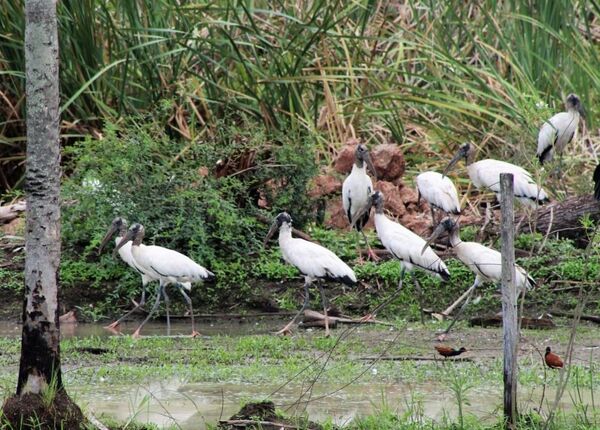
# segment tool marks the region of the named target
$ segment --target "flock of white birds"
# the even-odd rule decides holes
[[[363,229],[369,220],[372,208],[376,208],[374,222],[378,238],[393,257],[400,261],[401,273],[397,294],[402,287],[405,272],[418,268],[445,281],[450,278],[450,272],[442,260],[429,245],[445,232],[456,257],[475,274],[474,283],[463,296],[464,304],[444,334],[445,336],[468,303],[477,286],[486,281],[499,282],[501,278],[501,253],[476,242],[464,242],[460,240],[458,219],[449,217],[461,213],[457,189],[447,174],[460,159],[465,159],[469,176],[475,188],[491,190],[499,197],[500,192],[499,179],[501,173],[513,173],[515,198],[526,204],[542,204],[548,200],[547,194],[534,180],[531,174],[521,167],[499,160],[487,159],[474,162],[472,145],[462,145],[443,173],[428,171],[417,176],[416,181],[419,197],[425,199],[431,207],[432,223],[436,224],[435,208],[447,215],[436,227],[428,241],[384,215],[384,195],[375,189],[366,168],[376,175],[367,147],[361,144],[355,150],[355,160],[350,174],[344,182],[342,190],[343,206],[350,225],[363,235],[371,259],[379,259],[370,247]],[[163,296],[166,304],[168,326],[169,312],[166,285],[175,284],[187,302],[192,321],[192,336],[196,336],[192,303],[186,292],[194,282],[214,279],[214,274],[181,253],[158,246],[147,246],[142,243],[144,227],[135,223],[128,229],[125,219],[117,217],[113,221],[99,248],[104,248],[113,235],[117,233],[115,250],[124,262],[140,273],[142,280],[142,297],[132,310],[107,327],[116,330],[121,322],[145,303],[145,286],[152,281],[159,281],[155,302],[149,314],[133,334],[138,337],[143,326],[152,316]],[[265,240],[265,244],[279,229],[279,244],[284,260],[298,269],[305,278],[304,288],[305,293],[303,306],[289,323],[277,333],[288,335],[309,304],[309,287],[318,280],[329,280],[355,286],[357,279],[354,271],[331,251],[315,243],[299,238],[292,237],[292,218],[287,212],[283,212],[277,215]],[[585,114],[578,96],[571,94],[566,99],[567,111],[555,115],[542,125],[538,138],[537,156],[541,163],[551,160],[555,153],[560,156],[577,131],[580,116]],[[521,291],[534,286],[534,281],[521,267],[516,266],[516,286]],[[326,336],[329,331],[327,314],[328,304],[322,284],[317,282],[322,299]],[[368,314],[362,320],[368,320],[375,315]]]

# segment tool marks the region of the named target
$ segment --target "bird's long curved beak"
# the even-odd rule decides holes
[[[446,176],[458,162],[463,156],[463,155],[460,151],[456,153],[452,159],[448,164],[441,175]]]
[[[133,238],[133,232],[129,229],[126,234],[117,245],[113,251],[113,256],[116,256],[119,249],[122,247]]]
[[[354,228],[359,219],[360,219],[367,213],[369,213],[373,205],[372,200],[373,199],[369,198],[367,203],[357,211],[357,212],[354,216],[351,221],[351,228]]]
[[[440,223],[433,232],[432,234],[426,242],[421,251],[422,255],[428,247],[438,239],[438,238],[445,230],[444,226]]]
[[[98,249],[97,254],[100,255],[102,251],[114,234],[117,230],[115,226],[111,224],[111,226],[106,233]]]
[[[263,244],[263,248],[266,248],[266,246],[268,242],[277,230],[278,228],[277,221],[274,221],[271,226],[267,235],[264,240]]]
[[[373,176],[377,179],[378,178],[377,173],[377,172],[371,159],[370,154],[367,153],[366,158],[365,156],[365,161],[368,169],[372,172]]]

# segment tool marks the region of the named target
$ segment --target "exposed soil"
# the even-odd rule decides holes
[[[268,401],[262,402],[250,402],[243,406],[238,413],[234,414],[229,420],[220,421],[218,428],[224,430],[250,429],[271,430],[277,430],[284,429],[291,430],[296,429],[317,430],[321,430],[323,426],[305,419],[298,418],[290,419],[276,415],[274,402]]]
[[[3,425],[10,425],[9,428],[22,429],[51,430],[63,428],[71,430],[84,429],[85,420],[81,410],[70,398],[65,391],[59,391],[52,402],[49,407],[45,404],[42,396],[37,394],[28,393],[21,396],[13,396],[7,399],[3,406]]]

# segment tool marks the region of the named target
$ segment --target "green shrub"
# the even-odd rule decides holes
[[[248,257],[260,250],[268,226],[256,221],[259,198],[271,208],[273,213],[290,208],[296,222],[300,224],[310,218],[310,202],[306,194],[306,186],[316,169],[312,142],[299,132],[288,130],[286,134],[273,132],[267,135],[262,124],[243,118],[223,120],[207,140],[190,142],[169,138],[159,121],[145,121],[138,118],[128,120],[121,124],[107,124],[102,139],[89,138],[67,150],[69,177],[64,184],[63,238],[65,251],[62,268],[62,280],[65,287],[86,284],[99,289],[112,282],[133,293],[139,287],[139,278],[123,264],[118,264],[108,252],[98,260],[94,252],[114,216],[123,216],[130,222],[140,222],[146,226],[145,243],[163,246],[182,252],[217,274],[217,284],[204,286],[202,296],[205,301],[214,303],[224,297],[231,299],[247,298]]]

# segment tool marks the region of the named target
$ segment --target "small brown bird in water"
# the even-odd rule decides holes
[[[545,358],[545,363],[546,363],[548,367],[553,368],[551,369],[563,368],[564,364],[561,358],[556,354],[552,352],[551,353],[551,349],[548,345],[548,347],[546,347]]]
[[[443,356],[444,357],[448,357],[457,356],[467,351],[463,346],[459,349],[452,348],[448,346],[444,345],[436,345],[435,348],[439,354]]]

